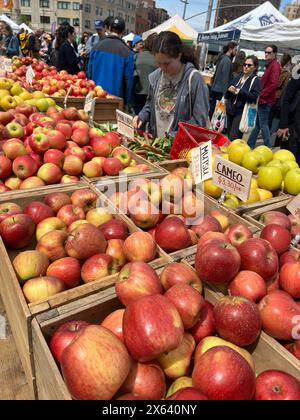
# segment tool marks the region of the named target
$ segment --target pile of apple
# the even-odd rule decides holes
[[[53,355],[60,368],[70,394],[75,400],[108,400],[112,399],[127,400],[159,400],[164,398],[172,400],[300,400],[300,383],[296,378],[282,371],[270,370],[263,372],[256,378],[254,362],[250,353],[244,348],[257,340],[260,334],[262,325],[258,308],[255,303],[245,298],[225,297],[213,306],[202,297],[202,284],[200,279],[192,268],[184,263],[172,263],[164,268],[160,276],[148,264],[140,262],[131,262],[122,269],[118,277],[115,288],[117,296],[124,307],[111,313],[98,325],[93,325],[85,320],[76,320],[61,324],[52,336],[49,344]],[[167,392],[167,384],[169,380],[173,382]]]
[[[145,164],[137,164],[129,151],[121,146],[121,139],[117,132],[111,132],[104,134],[100,129],[90,128],[86,121],[87,117],[85,112],[72,107],[58,110],[54,107],[50,107],[46,114],[35,112],[35,108],[28,104],[20,104],[15,109],[0,113],[0,131],[2,155],[0,155],[0,191],[3,192],[16,189],[33,188],[51,184],[74,182],[78,181],[81,173],[90,178],[99,177],[103,175],[114,176],[121,172],[127,174],[149,171],[149,166]]]
[[[35,107],[39,111],[46,112],[48,108],[56,105],[55,101],[51,98],[47,97],[43,92],[39,91],[30,92],[29,89],[25,89],[23,85],[19,82],[14,82],[13,79],[5,78],[0,77],[0,110],[7,111],[11,109],[15,109],[19,105],[24,103],[24,102]]]
[[[265,221],[270,222],[261,232],[259,237],[254,237],[250,231],[246,231],[246,227],[236,237],[237,241],[233,241],[229,234],[211,231],[202,236],[199,241],[195,261],[196,270],[202,281],[209,283],[228,291],[231,296],[244,297],[258,304],[263,330],[272,337],[287,344],[290,350],[299,357],[300,340],[299,332],[300,306],[300,255],[298,251],[289,250],[292,238],[290,230],[291,223],[288,217],[282,214],[280,218],[272,213],[265,215]]]
[[[77,190],[70,196],[62,192],[56,192],[46,195],[43,201],[33,201],[23,209],[16,203],[6,203],[0,204],[0,235],[7,248],[17,250],[27,247],[29,248],[36,242],[35,250],[26,250],[17,254],[12,263],[27,301],[31,303],[47,298],[66,289],[75,287],[82,283],[87,283],[104,278],[120,271],[127,261],[142,261],[149,262],[156,258],[157,247],[151,235],[145,232],[135,232],[130,235],[126,223],[119,219],[115,219],[107,208],[96,208],[98,194],[87,188]]]
[[[239,139],[232,142],[227,149],[227,153],[223,153],[219,152],[223,158],[227,159],[253,172],[254,176],[252,181],[249,198],[246,202],[241,202],[237,197],[232,194],[227,195],[224,204],[230,208],[234,208],[245,204],[249,204],[270,199],[280,190],[292,195],[298,195],[300,192],[300,170],[295,157],[289,150],[281,150],[273,153],[271,149],[265,146],[259,146],[252,150],[245,141]],[[213,184],[212,179],[204,183],[205,193],[215,198],[220,198],[223,190],[217,186]]]
[[[69,74],[66,70],[58,71],[56,67],[50,66],[43,61],[28,57],[21,58],[19,57],[15,57],[12,62],[13,73],[7,73],[7,77],[20,82],[24,88],[37,90],[54,97],[59,96],[65,96],[71,86],[69,96],[82,97],[93,91],[94,97],[112,99],[117,97],[108,93],[100,86],[96,86],[93,80],[87,80],[85,71],[81,71],[74,75]],[[32,67],[35,74],[31,87],[26,80],[26,73],[28,66]]]

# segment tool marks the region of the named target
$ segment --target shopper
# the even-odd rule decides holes
[[[64,40],[58,49],[58,70],[65,70],[72,75],[78,73],[80,70],[79,62],[80,64],[85,53],[78,54],[77,49],[75,42],[76,38],[76,34],[75,30],[72,26],[68,26],[63,28],[61,34],[63,40]]]
[[[134,57],[133,53],[122,39],[122,35],[125,30],[125,22],[123,18],[117,16],[111,23],[110,30],[110,34],[104,38],[95,46],[91,52],[89,61],[88,70],[89,77],[98,85],[102,86],[104,90],[113,95],[115,95],[123,98],[126,106],[131,96],[133,82],[134,62]]]
[[[89,33],[85,32],[84,32],[80,40],[80,42],[78,46],[78,54],[82,56],[83,58],[82,65],[82,69],[85,70],[87,69],[88,57],[87,51],[86,46],[87,48],[87,43],[90,37]]]
[[[255,127],[252,132],[249,138],[248,143],[251,148],[255,148],[257,138],[261,130],[265,146],[271,147],[270,140],[269,117],[271,108],[276,102],[276,91],[279,81],[281,69],[280,63],[277,60],[277,47],[274,45],[268,45],[265,50],[265,56],[267,64],[265,72],[261,79],[261,88],[258,107],[258,114]]]
[[[2,46],[1,47],[2,54],[9,58],[11,58],[14,56],[19,56],[20,54],[20,48],[18,38],[14,35],[11,26],[5,23],[2,33],[4,37],[4,42]]]
[[[132,41],[132,46],[134,53],[141,53],[143,50],[144,45],[143,42],[142,37],[139,35],[135,35]]]
[[[52,45],[52,38],[50,34],[46,33],[44,33],[41,38],[41,44],[40,55],[41,59],[47,63],[49,63],[51,53]]]
[[[136,57],[135,66],[136,73],[134,86],[133,93],[133,107],[135,114],[139,114],[146,102],[149,89],[149,76],[152,72],[156,70],[158,66],[152,54],[154,40],[157,38],[157,34],[152,34],[144,41],[144,47],[143,51],[139,53]]]
[[[237,43],[231,42],[223,48],[223,54],[220,58],[217,64],[210,92],[210,112],[209,114],[211,119],[214,112],[217,101],[222,99],[226,93],[229,87],[230,82],[232,79],[233,64],[232,63],[233,58],[237,55]]]
[[[153,53],[159,69],[150,74],[149,79],[150,84],[148,97],[145,105],[141,112],[134,119],[134,127],[140,128],[144,125],[149,124],[148,131],[155,137],[159,137],[171,132],[177,132],[179,121],[184,121],[204,127],[207,126],[209,107],[209,103],[208,90],[199,71],[199,65],[195,58],[195,54],[193,50],[183,44],[178,35],[172,32],[167,31],[160,33],[154,42],[153,49]]]
[[[92,50],[97,43],[102,39],[105,37],[105,26],[103,21],[101,20],[95,20],[95,27],[96,33],[93,34],[88,40],[86,44],[86,52],[88,56]]]
[[[229,139],[232,140],[243,138],[243,134],[239,129],[240,124],[245,104],[248,103],[256,104],[260,90],[260,82],[257,73],[259,61],[257,57],[252,55],[247,57],[243,65],[243,75],[234,78],[225,97],[226,99],[227,125]]]
[[[40,54],[39,54],[41,47],[41,42],[40,37],[42,36],[43,32],[43,30],[41,29],[37,29],[36,31],[29,34],[29,39],[28,44],[29,54],[30,56],[38,59],[40,58]]]
[[[279,128],[276,135],[282,140],[281,148],[287,148],[294,154],[299,165],[300,165],[300,64],[294,69],[293,76],[290,80],[285,93],[282,99]]]
[[[246,58],[246,55],[244,51],[239,51],[237,54],[233,63],[233,78],[235,78],[240,77],[243,73],[243,66],[245,62]]]

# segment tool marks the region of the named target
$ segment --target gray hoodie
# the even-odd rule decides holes
[[[189,92],[189,75],[195,68],[192,63],[187,63],[181,80],[179,84],[179,88],[173,123],[170,131],[175,133],[178,129],[178,123],[181,121],[188,122],[205,128],[207,125],[209,109],[209,94],[208,89],[202,78],[200,72],[193,74],[191,86],[191,92]],[[159,83],[162,73],[162,69],[158,69],[149,75],[149,82],[150,84],[148,97],[145,106],[139,114],[139,118],[145,123],[149,123],[149,130],[154,137],[156,136],[155,97],[159,87]],[[192,109],[190,109],[190,94],[191,94]]]

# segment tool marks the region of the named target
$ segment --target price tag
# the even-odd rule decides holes
[[[117,131],[122,135],[131,140],[134,140],[134,133],[133,120],[133,116],[131,116],[121,111],[117,110],[116,109],[116,113],[118,129]]]
[[[200,183],[212,178],[212,145],[211,141],[209,141],[192,150],[192,172],[196,185]]]
[[[84,106],[84,111],[87,113],[93,118],[94,114],[95,106],[95,100],[92,92],[91,92],[86,96]]]
[[[32,84],[32,82],[35,76],[35,74],[31,66],[29,66],[26,72],[26,78],[27,84],[28,82],[31,86]]]
[[[249,196],[252,176],[252,172],[219,156],[216,156],[215,160],[213,178],[213,183],[228,192],[232,193],[242,200],[246,202]]]
[[[0,70],[2,71],[6,71],[5,68],[5,57],[1,56],[0,57]]]
[[[290,212],[293,216],[300,219],[300,193],[299,195],[293,198],[286,207]]]
[[[5,58],[4,61],[4,68],[6,72],[12,72],[12,60],[8,58]]]

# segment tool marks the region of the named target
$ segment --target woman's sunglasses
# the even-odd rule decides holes
[[[250,68],[254,66],[252,64],[248,64],[246,63],[242,66],[247,67],[249,67]]]

